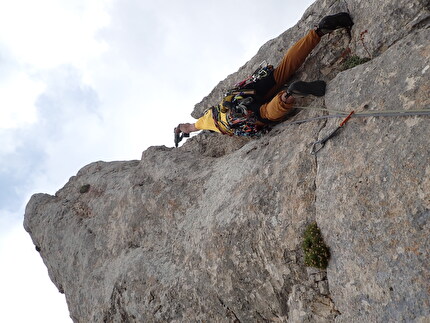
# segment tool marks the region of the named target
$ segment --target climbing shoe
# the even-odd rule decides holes
[[[345,28],[350,29],[353,25],[354,24],[349,14],[345,12],[327,16],[322,19],[318,25],[316,29],[317,34],[320,36],[324,35],[333,31],[340,28]]]
[[[326,95],[325,94],[326,86],[325,82],[321,80],[317,80],[317,81],[310,82],[298,81],[294,82],[288,87],[287,94],[297,97],[303,97],[309,95],[313,95],[318,97]]]

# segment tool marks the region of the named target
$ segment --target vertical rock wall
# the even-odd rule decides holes
[[[257,141],[204,133],[190,139],[180,148],[153,147],[144,152],[140,161],[114,162],[96,162],[85,167],[54,195],[35,194],[27,205],[24,223],[48,269],[51,279],[61,292],[65,293],[72,319],[76,322],[359,322],[424,322],[430,319],[429,251],[430,185],[429,156],[430,116],[354,118],[315,156],[309,153],[312,143],[326,135],[339,124],[338,118],[293,125],[283,123]],[[328,82],[326,98],[301,100],[300,105],[348,112],[429,109],[429,1],[381,1],[377,2],[319,0],[311,6],[297,25],[263,46],[257,55],[237,72],[222,82],[194,110],[193,115],[200,115],[206,106],[216,103],[225,88],[253,70],[264,59],[273,62],[279,61],[285,49],[304,34],[308,27],[327,14],[349,10],[355,21],[351,37],[344,31],[337,31],[322,41],[295,77],[306,80],[322,78]],[[327,272],[305,267],[301,245],[306,225],[316,220],[332,254]],[[345,71],[342,66],[348,55],[371,56],[369,62]],[[300,110],[291,120],[299,120],[323,114],[318,110]]]

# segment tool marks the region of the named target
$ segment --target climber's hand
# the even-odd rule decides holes
[[[287,94],[287,92],[284,92],[281,96],[281,101],[286,104],[293,104],[295,102],[295,98],[294,97]]]

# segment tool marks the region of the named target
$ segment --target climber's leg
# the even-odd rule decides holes
[[[287,93],[284,91],[280,91],[269,103],[263,104],[260,108],[260,114],[261,118],[276,122],[283,121],[286,117],[286,116],[292,112],[293,108],[294,99],[285,95]]]
[[[316,46],[320,42],[320,37],[317,35],[315,30],[311,30],[308,34],[301,39],[292,46],[286,53],[280,64],[275,68],[274,73],[274,77],[276,82],[278,86],[284,85],[287,81],[302,64],[310,53]]]
[[[317,34],[315,30],[310,30],[307,35],[302,38],[291,47],[286,53],[283,58],[281,62],[274,70],[273,74],[276,84],[269,92],[265,97],[266,99],[270,99],[287,81],[297,70],[303,63],[306,58],[319,42],[321,38]]]

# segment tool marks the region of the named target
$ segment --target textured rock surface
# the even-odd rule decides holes
[[[311,144],[335,128],[340,120],[332,119],[296,125],[281,124],[260,140],[246,140],[207,133],[191,138],[180,148],[153,147],[144,152],[140,161],[114,162],[96,162],[85,167],[54,195],[35,194],[27,205],[24,223],[43,259],[53,282],[66,297],[74,322],[199,322],[355,322],[427,322],[430,318],[430,262],[429,258],[430,210],[430,116],[387,118],[355,118],[315,156],[309,154]],[[295,27],[264,45],[255,58],[222,83],[196,107],[193,115],[199,115],[228,82],[233,83],[254,68],[264,58],[272,62],[278,61],[285,49],[323,15],[349,9],[356,22],[351,37],[341,30],[323,40],[296,76],[302,79],[324,78],[329,82],[326,98],[302,101],[306,105],[344,111],[357,110],[429,109],[430,42],[428,1],[380,1],[376,4],[357,1],[327,1],[314,2]],[[304,267],[301,246],[302,236],[307,224],[314,220],[318,222],[332,255],[327,272]],[[372,61],[340,73],[347,48],[359,56],[373,55]],[[322,112],[303,110],[292,119],[302,119]],[[88,183],[90,187],[86,193],[80,189]]]
[[[429,259],[430,243],[430,164],[430,118],[394,118],[392,119],[378,118],[354,120],[343,133],[318,155],[317,196],[317,219],[324,232],[330,232],[326,239],[334,255],[329,272],[329,278],[333,299],[340,311],[345,314],[342,321],[349,322],[354,318],[358,320],[393,322],[411,322],[418,317],[428,315],[430,306],[430,263]],[[329,94],[326,98],[326,104],[347,111],[357,107],[382,110],[391,109],[417,109],[430,107],[430,89],[429,78],[425,70],[429,64],[430,34],[428,30],[420,30],[409,35],[397,43],[370,64],[365,64],[335,78],[331,84]],[[360,84],[372,84],[372,88],[363,88]],[[331,122],[326,125],[331,128],[336,125]]]

